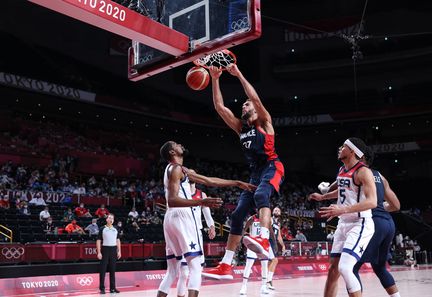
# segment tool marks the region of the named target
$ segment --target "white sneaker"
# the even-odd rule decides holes
[[[266,285],[262,285],[261,288],[260,293],[263,294],[268,294],[270,293]]]
[[[272,281],[268,281],[270,282],[267,282],[267,288],[271,290],[275,290],[275,288],[272,284]]]
[[[247,295],[247,287],[246,286],[242,286],[240,291],[239,294],[242,295]]]

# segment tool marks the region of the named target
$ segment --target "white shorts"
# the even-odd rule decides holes
[[[249,259],[254,259],[254,260],[258,259],[258,257],[256,253],[248,249],[247,250],[246,258]],[[273,250],[271,246],[270,245],[269,252],[269,258],[267,259],[259,259],[262,260],[271,260],[275,258]]]
[[[203,244],[203,239],[202,230],[198,230],[201,232],[199,232],[199,236],[201,247],[205,246]],[[205,259],[204,250],[202,250],[201,261],[201,265],[204,266],[205,264]],[[186,266],[187,264],[187,262],[185,258],[183,257],[181,261],[181,265]]]
[[[366,249],[374,233],[374,223],[372,218],[359,218],[359,221],[349,222],[345,222],[339,221],[336,231],[334,235],[333,243],[331,252],[331,256],[334,257],[340,256],[342,252],[348,253],[353,256],[358,260],[359,260]]]
[[[191,208],[176,208],[178,209],[171,208],[166,212],[163,225],[164,229],[164,234],[166,245],[166,255],[167,259],[175,258],[180,261],[184,257],[195,256],[199,256],[203,255],[202,242],[202,234],[200,237],[200,231],[197,227]]]

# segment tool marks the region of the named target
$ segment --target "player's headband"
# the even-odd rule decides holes
[[[346,145],[355,152],[356,155],[360,158],[362,158],[364,155],[364,153],[348,139],[343,143]]]

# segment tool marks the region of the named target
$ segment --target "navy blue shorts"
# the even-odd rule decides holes
[[[251,172],[251,177],[249,183],[257,186],[256,192],[243,191],[239,199],[238,204],[231,216],[231,234],[242,235],[243,223],[246,217],[250,214],[251,210],[266,207],[270,208],[270,199],[275,190],[279,193],[279,189],[284,177],[284,168],[282,163],[278,160],[267,161],[265,165]]]
[[[395,225],[392,218],[388,219],[381,217],[375,216],[373,219],[375,226],[375,230],[374,234],[361,258],[360,262],[369,262],[372,264],[382,264],[389,260],[389,252],[391,244],[395,234]]]
[[[277,257],[278,247],[277,249],[277,244],[271,237],[269,240],[270,246],[273,251],[274,256]]]

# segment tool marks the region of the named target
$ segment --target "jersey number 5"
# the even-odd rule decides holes
[[[341,203],[342,204],[344,203],[346,198],[345,194],[345,190],[346,189],[343,188],[339,189],[339,195]]]

